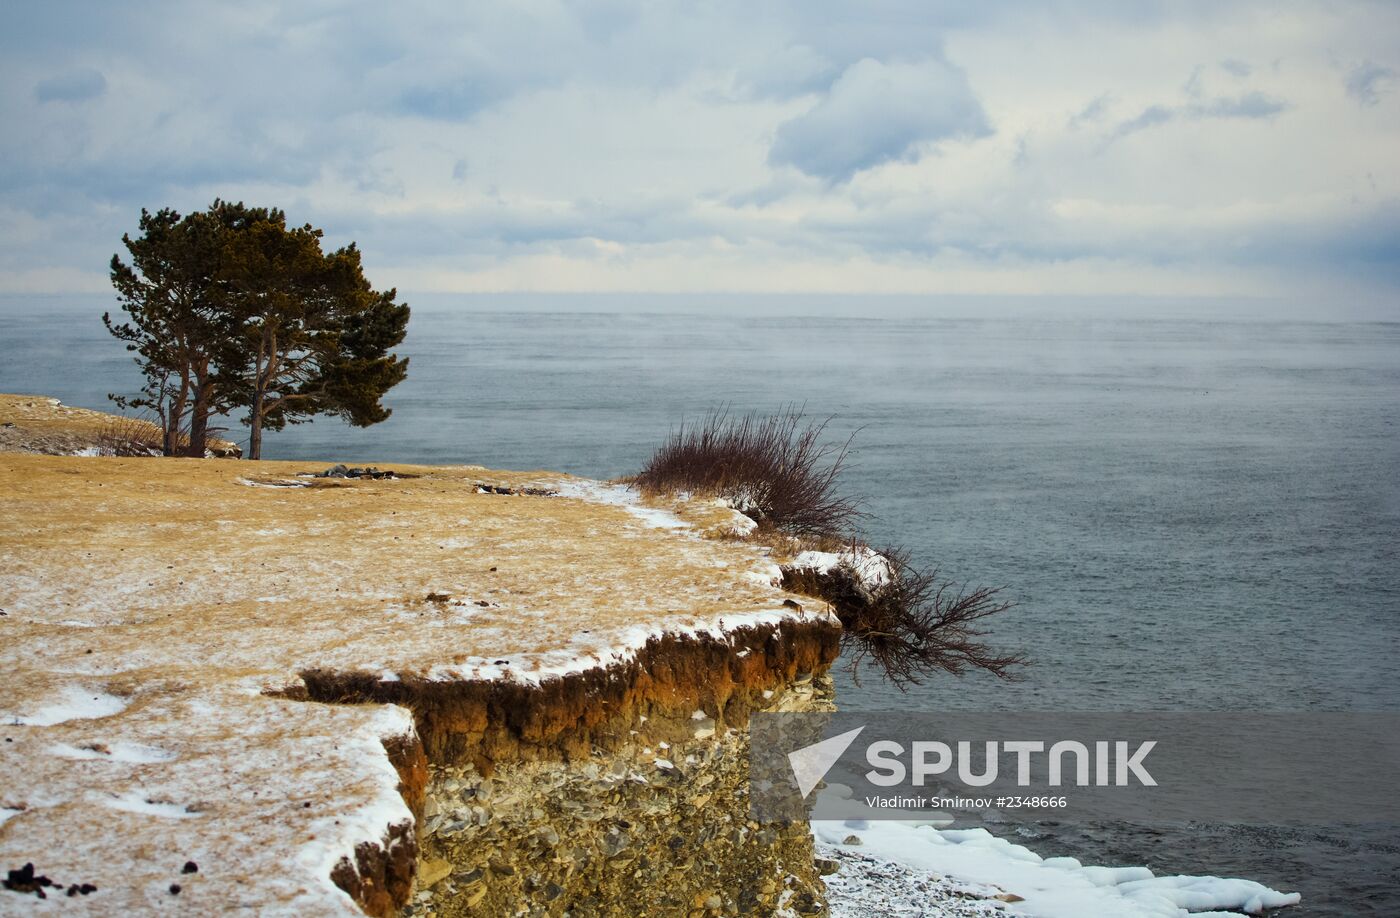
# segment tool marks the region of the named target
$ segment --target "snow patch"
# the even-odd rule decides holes
[[[203,814],[189,810],[186,806],[171,802],[148,798],[138,792],[129,792],[120,796],[94,797],[110,808],[122,811],[170,819],[184,819],[195,818]]]
[[[176,753],[154,746],[119,741],[108,744],[102,743],[94,743],[79,747],[61,743],[55,744],[49,747],[49,752],[60,757],[78,760],[99,760],[132,764],[146,764],[172,761],[178,757]]]
[[[287,488],[304,488],[311,487],[310,482],[291,480],[279,480],[257,481],[241,477],[235,479],[236,483],[249,487],[286,489]]]
[[[985,916],[1007,916],[1004,904],[993,897],[1002,892],[995,887],[968,883],[865,854],[862,849],[818,844],[818,855],[835,863],[838,872],[825,878],[830,918],[981,918]]]
[[[799,613],[788,606],[744,612],[736,612],[707,617],[686,618],[678,615],[652,624],[640,624],[625,628],[596,643],[587,643],[582,635],[569,646],[557,650],[533,653],[511,660],[488,657],[469,657],[457,663],[433,665],[428,674],[430,680],[441,681],[509,679],[526,685],[537,685],[548,679],[567,676],[613,663],[630,663],[651,639],[664,635],[726,639],[732,631],[765,625],[780,625],[799,617]],[[811,621],[811,612],[805,615]]]
[[[886,557],[864,545],[839,552],[806,551],[799,553],[789,566],[796,569],[810,570],[820,574],[827,574],[838,568],[850,570],[860,583],[873,593],[893,580],[894,572],[892,566]]]
[[[736,507],[734,502],[727,498],[718,498],[711,501],[712,505],[730,511],[730,517],[727,523],[728,530],[736,536],[743,537],[752,534],[758,527],[757,521],[743,512],[740,508]],[[682,495],[683,499],[689,495]]]
[[[632,486],[580,479],[570,479],[559,482],[557,488],[559,496],[619,507],[625,510],[647,526],[653,528],[675,529],[690,528],[688,523],[672,512],[642,505],[640,493]]]
[[[417,734],[411,714],[403,707],[387,705],[376,710],[363,725],[345,738],[344,743],[359,753],[357,760],[377,786],[375,795],[364,805],[348,811],[341,810],[311,823],[312,842],[302,845],[296,852],[297,859],[317,876],[329,877],[342,859],[356,865],[355,848],[364,842],[381,843],[390,827],[413,822],[413,816],[399,790],[399,774],[384,753],[384,740],[393,737],[411,737]]]
[[[119,713],[127,707],[125,699],[103,692],[86,689],[81,686],[72,685],[64,687],[61,691],[27,714],[0,712],[0,721],[27,726],[52,726],[72,720],[105,718]]]
[[[747,579],[762,586],[771,586],[775,587],[780,585],[783,577],[782,570],[776,563],[769,562],[762,565],[757,570],[745,572],[743,576]]]
[[[1298,904],[1300,894],[1279,892],[1254,881],[1231,878],[1179,876],[1156,877],[1148,867],[1117,868],[1082,866],[1075,858],[1046,858],[980,828],[953,830],[888,821],[844,821],[812,821],[811,826],[820,851],[827,852],[843,846],[846,837],[858,837],[862,854],[880,861],[1003,890],[1024,899],[1006,907],[1007,913],[1045,918],[1078,918],[1087,914],[1102,918],[1199,918],[1223,913],[1208,910],[1228,909],[1256,914],[1266,909]],[[833,902],[833,915],[843,913]]]

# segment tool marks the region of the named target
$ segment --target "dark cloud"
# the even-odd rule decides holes
[[[1084,125],[1096,123],[1103,119],[1113,102],[1111,94],[1105,93],[1096,97],[1077,113],[1069,118],[1067,126],[1073,129],[1077,129]]]
[[[436,119],[453,120],[465,120],[490,104],[503,98],[506,94],[501,89],[468,83],[461,83],[453,85],[410,88],[400,95],[398,105],[401,110],[408,113]]]
[[[1394,69],[1369,61],[1365,61],[1353,68],[1347,75],[1345,85],[1347,94],[1363,105],[1373,106],[1379,102],[1380,94],[1390,82],[1394,80],[1396,73]]]
[[[1125,136],[1147,128],[1167,123],[1175,119],[1179,113],[1178,109],[1168,107],[1160,105],[1152,105],[1145,109],[1137,116],[1120,124],[1115,132],[1116,136]]]
[[[87,100],[103,95],[108,85],[103,73],[89,68],[84,68],[44,79],[38,82],[34,90],[34,98],[40,102],[50,102],[55,101],[74,102]]]
[[[1120,124],[1114,132],[1114,137],[1123,137],[1142,130],[1178,120],[1197,121],[1207,119],[1267,119],[1287,110],[1292,106],[1286,101],[1255,90],[1238,96],[1220,97],[1179,106],[1151,105],[1134,118]]]
[[[1187,110],[1189,115],[1198,118],[1233,118],[1266,119],[1287,110],[1291,106],[1286,101],[1255,91],[1235,97],[1221,97],[1192,107]]]
[[[916,64],[885,63],[867,57],[848,68],[811,110],[779,126],[768,158],[771,165],[792,165],[802,172],[831,181],[847,181],[857,172],[894,160],[915,158],[922,144],[948,139],[983,136],[991,132],[984,113],[961,70],[940,59],[928,59]]]

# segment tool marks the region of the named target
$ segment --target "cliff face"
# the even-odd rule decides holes
[[[581,914],[727,914],[809,910],[822,898],[806,826],[761,826],[747,821],[746,715],[755,709],[814,709],[831,703],[824,674],[837,653],[838,627],[778,588],[779,572],[759,548],[715,535],[743,527],[730,510],[697,503],[647,507],[620,488],[553,475],[388,466],[405,477],[384,480],[307,478],[328,465],[0,455],[0,554],[0,655],[9,677],[0,694],[0,867],[28,864],[59,883],[96,885],[63,906],[95,914],[248,907],[266,914]]]
[[[760,915],[816,913],[825,895],[816,871],[810,831],[806,823],[758,824],[748,814],[748,741],[746,729],[718,725],[707,715],[684,721],[646,720],[627,743],[571,761],[533,761],[502,764],[489,779],[470,763],[431,768],[421,877],[429,888],[418,893],[410,915]],[[831,706],[827,680],[805,673],[771,690],[774,710],[819,710]]]
[[[835,633],[828,624],[819,621],[739,629],[722,640],[662,637],[648,642],[632,662],[603,671],[577,674],[536,687],[475,684],[350,684],[322,674],[306,680],[312,697],[401,702],[415,710],[430,763],[423,809],[420,885],[410,914],[464,915],[559,914],[798,914],[814,912],[824,899],[806,823],[761,825],[748,817],[748,715],[753,710],[812,711],[832,709],[831,684],[824,674],[836,653]]]

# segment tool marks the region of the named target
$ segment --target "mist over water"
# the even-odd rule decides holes
[[[390,394],[391,420],[361,431],[327,419],[267,437],[268,458],[376,462],[469,463],[607,477],[633,472],[676,423],[726,403],[736,412],[801,402],[840,439],[857,430],[847,485],[864,500],[870,541],[901,544],[957,581],[1004,586],[1017,608],[988,623],[993,643],[1025,650],[1034,663],[1015,684],[980,676],[937,678],[903,696],[867,670],[858,686],[839,673],[840,703],[847,710],[1400,710],[1400,324],[1045,317],[875,319],[567,313],[485,313],[419,308],[402,351],[412,356],[408,380]],[[1048,826],[999,830],[1045,854],[1070,853],[1088,862],[1145,863],[1159,871],[1233,874],[1304,892],[1303,915],[1400,914],[1400,839],[1395,830]],[[71,404],[106,409],[106,393],[136,390],[138,374],[98,321],[101,306],[0,314],[0,391],[54,395]]]

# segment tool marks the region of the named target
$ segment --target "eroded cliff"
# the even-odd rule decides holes
[[[755,709],[813,709],[831,704],[824,674],[837,654],[838,625],[780,589],[778,569],[760,548],[721,535],[744,524],[731,510],[700,502],[645,506],[622,488],[549,474],[389,466],[406,478],[312,479],[329,464],[50,457],[0,453],[1,651],[9,678],[0,696],[0,867],[28,863],[60,885],[26,903],[103,913],[250,907],[269,914],[551,914],[765,914],[816,909],[822,897],[806,826],[762,826],[747,820],[746,716]],[[71,883],[97,889],[64,896]]]

